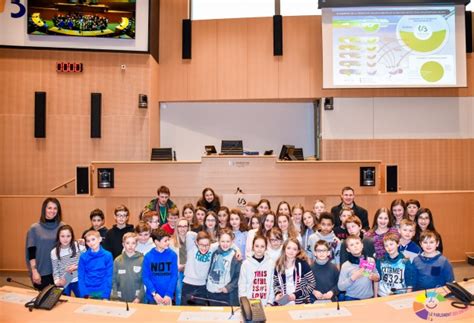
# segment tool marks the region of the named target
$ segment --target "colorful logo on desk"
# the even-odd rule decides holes
[[[367,277],[374,271],[375,267],[375,263],[373,262],[371,262],[365,259],[361,259],[359,265],[359,267],[364,269],[364,271],[363,275]]]
[[[432,321],[437,318],[438,319],[445,319],[454,316],[459,315],[467,311],[468,308],[455,311],[451,311],[447,312],[442,309],[438,308],[442,306],[440,304],[446,301],[445,297],[439,294],[434,291],[427,291],[426,294],[424,293],[418,295],[413,303],[413,309],[415,313],[419,318]]]

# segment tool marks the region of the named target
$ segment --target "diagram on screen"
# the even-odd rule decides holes
[[[333,73],[334,85],[366,85],[389,84],[393,85],[442,84],[450,85],[456,83],[456,69],[455,60],[456,56],[455,21],[455,6],[445,6],[441,7],[397,7],[375,8],[353,8],[335,9],[332,16],[334,65]]]

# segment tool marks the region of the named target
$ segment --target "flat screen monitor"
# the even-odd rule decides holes
[[[295,146],[293,145],[283,145],[280,152],[279,159],[280,160],[290,160],[289,155],[289,151],[295,148]]]
[[[173,153],[172,148],[152,148],[151,159],[153,161],[172,161],[173,159]]]
[[[242,140],[222,140],[221,145],[221,153],[225,155],[243,155],[243,144]]]
[[[445,4],[447,3],[416,5],[416,2],[408,5],[393,5],[387,6],[385,2],[381,5],[361,6],[355,2],[347,7],[323,8],[322,12],[323,48],[323,88],[386,88],[429,87],[467,87],[466,58],[465,18],[464,5]]]
[[[0,46],[70,49],[145,52],[149,52],[148,39],[158,35],[149,35],[150,0],[66,0],[62,1],[48,0],[8,1],[1,0],[0,7],[0,30],[9,32],[2,32],[0,39]]]

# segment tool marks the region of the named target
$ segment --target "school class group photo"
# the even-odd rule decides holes
[[[52,196],[44,200],[38,222],[31,225],[26,235],[26,261],[32,283],[38,291],[49,285],[61,286],[65,295],[85,298],[102,299],[167,306],[184,305],[239,305],[239,298],[260,299],[264,306],[277,306],[367,299],[439,287],[454,280],[453,268],[443,253],[442,239],[435,227],[434,216],[428,207],[413,199],[408,200],[394,199],[390,206],[382,206],[376,210],[370,226],[367,210],[355,203],[355,190],[349,186],[341,189],[340,204],[331,207],[316,199],[310,209],[282,201],[275,207],[266,199],[247,203],[242,210],[221,205],[219,197],[212,188],[205,188],[198,202],[178,206],[172,201],[170,188],[162,186],[157,189],[157,196],[148,203],[139,214],[132,215],[126,205],[118,205],[110,216],[99,209],[90,210],[90,228],[74,228],[64,222],[60,201]],[[109,229],[105,227],[105,216],[114,218],[115,224]],[[130,219],[135,216],[139,219],[136,225],[129,224]]]

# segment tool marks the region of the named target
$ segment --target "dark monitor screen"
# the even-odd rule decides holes
[[[221,145],[221,153],[225,155],[242,155],[243,153],[243,144],[242,140],[222,140]]]
[[[288,155],[289,155],[290,150],[294,149],[296,147],[293,145],[283,145],[281,149],[280,155],[279,156],[279,160],[288,160],[290,159]]]
[[[173,155],[172,148],[152,148],[151,160],[154,161],[172,161],[173,159]]]

